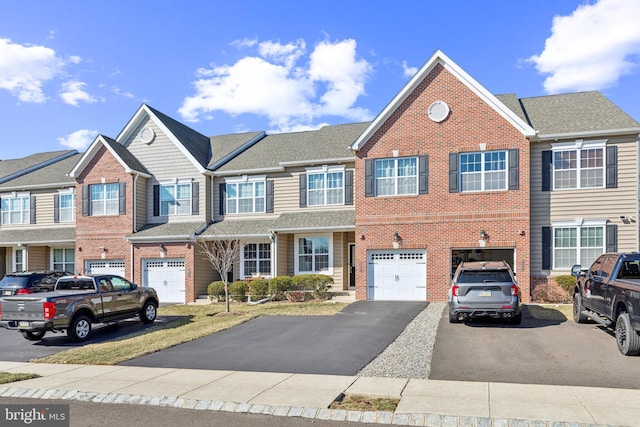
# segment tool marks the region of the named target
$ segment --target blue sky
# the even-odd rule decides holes
[[[38,152],[75,148],[82,152],[98,133],[116,137],[143,102],[207,135],[264,130],[274,133],[318,128],[322,125],[364,121],[373,119],[438,48],[494,94],[513,93],[523,97],[598,89],[635,119],[640,121],[640,0],[471,0],[465,1],[287,0],[133,1],[111,0],[107,2],[0,0],[0,104],[1,120],[0,159],[19,158]]]

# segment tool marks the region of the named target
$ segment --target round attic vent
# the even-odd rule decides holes
[[[155,133],[153,129],[148,127],[144,127],[140,132],[139,136],[141,141],[147,144],[148,144],[152,143],[155,137]]]
[[[450,107],[443,101],[439,100],[432,103],[429,107],[428,111],[428,115],[431,120],[435,122],[441,122],[446,119],[450,112]]]

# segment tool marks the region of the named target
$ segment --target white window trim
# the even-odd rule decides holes
[[[225,178],[225,184],[231,184],[246,183],[250,182],[254,183],[259,182],[264,182],[265,188],[265,193],[264,197],[265,201],[264,206],[264,210],[257,212],[256,211],[250,212],[238,212],[238,206],[236,206],[236,212],[229,213],[228,206],[228,192],[225,196],[224,205],[226,215],[243,215],[262,214],[266,213],[266,203],[267,199],[266,192],[266,183],[267,179],[266,175],[257,175],[253,176],[243,175],[240,177],[235,177]],[[255,206],[255,194],[253,197]],[[237,197],[236,200],[240,200]]]
[[[119,182],[103,182],[101,183],[96,183],[90,184],[88,189],[89,193],[89,200],[90,210],[91,216],[115,216],[119,215],[119,209],[116,209],[116,213],[111,213],[107,212],[107,201],[111,201],[115,200],[119,202],[120,195],[119,190]],[[94,211],[93,206],[94,199],[92,197],[92,190],[91,192],[93,186],[103,186],[105,190],[105,198],[100,200],[104,201],[104,211],[96,214]],[[110,185],[114,185],[118,186],[118,197],[114,199],[106,198],[107,193],[105,188]]]
[[[193,186],[194,180],[193,178],[174,178],[170,179],[157,180],[160,186],[160,194],[158,203],[159,203],[160,216],[165,217],[188,216],[192,215]],[[162,186],[172,186],[184,185],[186,184],[191,184],[191,191],[189,207],[189,213],[173,214],[169,213],[165,215],[162,214]]]
[[[70,223],[75,222],[76,218],[76,213],[75,204],[77,201],[76,196],[76,192],[75,188],[68,188],[64,189],[59,189],[58,191],[58,195],[61,196],[71,195],[74,199],[74,205],[72,209],[72,217],[73,219],[68,221],[64,221],[60,218],[62,218],[61,212],[62,214],[62,208],[60,205],[58,208],[58,212],[61,224],[62,223]]]
[[[312,233],[308,234],[294,234],[294,270],[295,274],[305,274],[309,273],[312,274],[316,273],[319,274],[323,274],[333,276],[334,267],[333,254],[333,233]],[[329,266],[327,271],[300,271],[299,266],[299,238],[315,238],[318,237],[327,237],[329,240],[329,258],[328,262]]]
[[[317,206],[339,206],[345,204],[345,165],[337,165],[331,166],[323,165],[322,167],[306,168],[307,180],[306,186],[307,196],[307,205],[316,207]],[[341,202],[331,204],[327,203],[327,174],[338,172],[342,172],[342,198]],[[309,204],[310,197],[309,196],[309,175],[313,175],[316,174],[324,174],[324,204],[315,204],[313,205]]]
[[[31,192],[11,192],[9,193],[0,193],[0,199],[8,199],[25,198],[29,199],[28,208],[27,213],[28,211],[28,218],[30,218],[31,214],[31,206],[30,202]],[[4,223],[0,215],[0,225],[18,225],[29,224],[30,221],[27,218],[27,222],[13,223]]]
[[[551,256],[552,266],[552,270],[566,270],[566,268],[562,268],[556,267],[555,262],[556,258],[555,254],[556,250],[555,241],[555,232],[556,228],[574,228],[579,229],[589,227],[603,227],[603,250],[606,250],[607,234],[607,219],[594,219],[574,218],[576,219],[552,221],[551,228],[551,235],[552,243],[551,247],[552,251]],[[577,251],[576,258],[576,264],[580,259],[580,254],[581,246],[576,246]],[[579,239],[580,235],[575,236]]]
[[[260,242],[247,242],[242,245],[240,253],[240,278],[248,277],[245,273],[244,262],[245,260],[244,255],[244,251],[245,245],[249,244],[253,244],[257,245],[262,244],[270,244],[270,266],[271,272],[267,275],[260,275],[261,277],[270,278],[272,277],[273,268],[274,268],[273,262],[274,258],[274,244],[270,241],[264,241]],[[258,264],[261,259],[258,258],[257,260]],[[259,251],[257,247],[258,253]]]
[[[374,172],[374,179],[375,197],[397,197],[417,195],[419,194],[420,167],[420,163],[419,156],[406,156],[398,157],[394,156],[385,158],[375,159],[373,164]],[[398,162],[401,159],[415,159],[416,163],[416,173],[415,177],[416,179],[415,192],[410,193],[406,193],[398,194]],[[394,180],[394,193],[392,194],[378,195],[378,181],[379,177],[377,175],[377,161],[385,161],[387,160],[394,160],[394,165],[395,175],[393,176]]]
[[[73,260],[74,268],[76,265],[76,260],[77,252],[74,247],[73,247],[52,246],[50,249],[50,261],[49,265],[51,270],[54,270],[54,251],[57,250],[73,250],[74,252],[74,262]],[[71,273],[75,273],[78,269],[76,267],[75,270],[76,270]]]
[[[509,150],[505,149],[503,150],[486,150],[463,152],[459,152],[458,159],[460,169],[462,164],[462,155],[466,155],[481,154],[481,158],[482,170],[478,172],[473,172],[474,175],[476,173],[481,173],[481,189],[477,190],[462,190],[462,176],[471,174],[473,173],[464,173],[460,170],[459,173],[460,193],[472,193],[495,192],[508,191],[509,187]],[[484,157],[486,154],[497,153],[501,152],[505,153],[505,169],[502,171],[488,171],[484,170]],[[485,189],[486,183],[485,179],[487,173],[493,173],[496,172],[503,172],[505,176],[505,188],[497,189]]]
[[[12,271],[14,272],[18,272],[25,271],[27,270],[28,262],[28,252],[27,247],[23,246],[16,246],[13,248],[12,255]],[[22,252],[22,262],[23,268],[19,271],[16,268],[16,255],[18,251]]]
[[[582,140],[578,140],[570,142],[553,143],[551,144],[552,152],[552,159],[551,163],[552,167],[551,173],[552,175],[553,191],[562,191],[583,190],[600,189],[606,187],[606,166],[607,168],[606,147],[607,139],[601,140],[592,140],[586,141]],[[595,149],[599,148],[603,149],[603,181],[601,186],[597,187],[580,187],[580,175],[582,168],[577,165],[576,187],[572,188],[556,188],[554,156],[556,152],[576,150],[579,151],[583,149]],[[576,161],[581,161],[578,154]]]

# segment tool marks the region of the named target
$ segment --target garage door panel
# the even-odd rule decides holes
[[[185,263],[184,259],[171,259],[169,260],[159,259],[157,260],[145,260],[143,264],[143,270],[144,276],[143,281],[144,285],[155,289],[161,302],[165,302],[184,303],[186,295],[185,284]]]
[[[94,260],[92,261],[86,261],[86,269],[87,274],[112,274],[124,277],[125,273],[125,264],[124,260]]]
[[[415,300],[422,301],[426,300],[426,252],[422,250],[390,250],[386,251],[372,251],[368,253],[368,273],[367,277],[368,299],[373,300]]]

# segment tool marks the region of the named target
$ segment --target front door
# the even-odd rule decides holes
[[[349,288],[355,288],[355,274],[356,270],[355,263],[355,244],[350,242],[349,247],[349,261],[348,259],[349,267]]]

